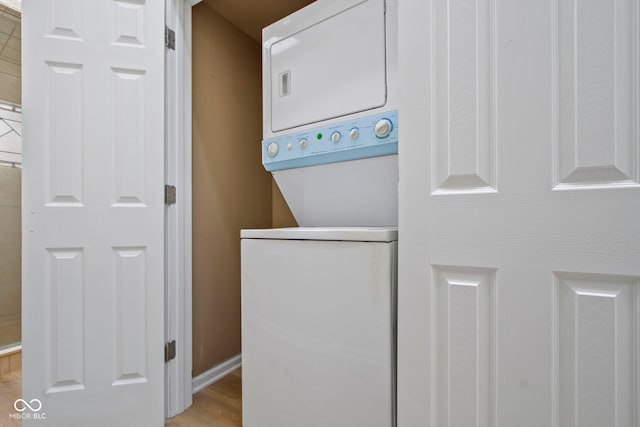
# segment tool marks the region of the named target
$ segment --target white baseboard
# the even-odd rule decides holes
[[[0,356],[16,353],[20,351],[21,351],[22,347],[21,345],[18,345],[10,347],[0,350]]]
[[[241,354],[232,357],[217,365],[205,372],[192,379],[192,384],[193,394],[194,394],[212,384],[240,367],[242,361]]]

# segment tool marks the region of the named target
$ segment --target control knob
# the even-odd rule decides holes
[[[337,143],[341,140],[341,136],[340,132],[336,131],[335,131],[330,135],[330,139],[333,143]]]
[[[279,148],[278,144],[274,142],[271,142],[267,147],[267,153],[269,157],[274,157],[278,154]]]
[[[388,118],[384,118],[375,123],[374,130],[375,135],[379,138],[386,138],[391,132],[393,128],[392,122]]]

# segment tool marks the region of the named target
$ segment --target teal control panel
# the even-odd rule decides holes
[[[273,171],[331,163],[394,154],[398,153],[398,111],[389,111],[382,113],[348,120],[300,132],[267,139],[262,142],[262,154],[263,164],[266,170]]]

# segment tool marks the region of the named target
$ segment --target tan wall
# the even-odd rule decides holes
[[[22,169],[12,167],[0,166],[0,347],[20,342],[21,290],[21,175]]]
[[[272,180],[261,164],[261,67],[260,46],[203,3],[193,7],[193,376],[199,374],[241,351],[240,316],[240,229],[245,228],[269,228],[272,224]]]

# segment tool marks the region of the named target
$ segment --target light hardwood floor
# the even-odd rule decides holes
[[[183,413],[167,421],[165,427],[242,427],[241,410],[241,368],[225,377],[194,395],[194,404]],[[13,402],[21,396],[21,371],[0,376],[0,427],[20,427],[22,422],[15,420],[10,420],[8,414],[15,412],[13,408]]]
[[[16,412],[13,406],[16,399],[20,398],[21,394],[21,371],[20,370],[9,373],[0,374],[0,427],[17,427],[21,426],[21,420],[9,419],[9,415]]]
[[[193,405],[183,413],[167,421],[165,427],[196,427],[200,426],[215,427],[242,427],[241,386],[241,369],[239,369],[197,393],[193,396],[194,400]]]

